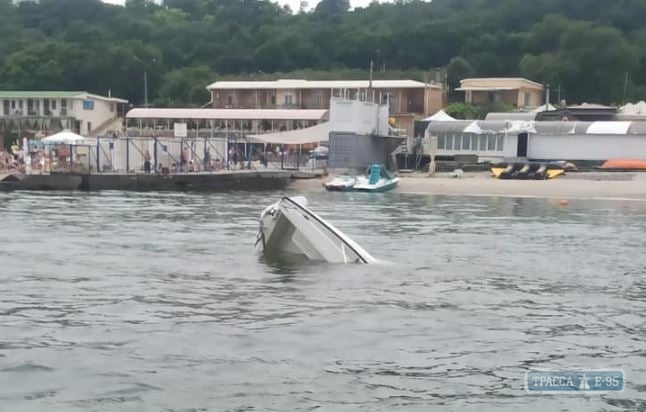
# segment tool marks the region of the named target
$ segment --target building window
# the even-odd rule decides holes
[[[319,94],[318,93],[315,97],[315,106],[320,108],[322,105],[322,96]]]
[[[460,150],[461,146],[462,139],[462,135],[455,135],[454,141],[453,150],[458,151]]]
[[[446,138],[446,150],[452,150],[453,139],[453,135],[447,135]]]
[[[490,151],[495,151],[496,140],[496,136],[494,135],[489,135],[488,137],[487,146],[487,150]]]
[[[227,106],[230,107],[233,105],[233,97],[230,95],[228,95],[227,98]]]
[[[290,94],[285,94],[284,97],[284,105],[289,107],[290,106],[292,105],[293,101],[293,96]]]
[[[16,107],[16,102],[17,101],[13,100],[11,102],[11,109],[15,109]]]
[[[487,147],[487,137],[486,135],[482,135],[480,136],[479,137],[480,141],[479,148],[480,151],[486,151]]]
[[[445,149],[445,146],[446,136],[442,134],[438,136],[438,149]]]
[[[499,135],[498,137],[497,135],[496,146],[496,151],[503,151],[504,145],[504,135]]]
[[[57,102],[56,104],[57,100],[53,99],[51,101],[51,108],[52,110],[56,110]]]
[[[471,142],[470,136],[463,136],[462,145],[462,149],[465,150],[470,150],[470,140]]]
[[[471,150],[473,151],[477,151],[478,149],[478,136],[474,135],[475,136],[471,136]]]
[[[526,107],[530,106],[530,94],[528,93],[524,93],[524,106]]]

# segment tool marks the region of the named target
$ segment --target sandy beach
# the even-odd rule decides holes
[[[431,194],[469,196],[533,197],[561,199],[596,199],[646,201],[646,173],[618,172],[611,173],[605,172],[592,172],[570,173],[552,180],[539,181],[521,180],[500,180],[492,178],[488,172],[476,172],[474,173],[465,173],[462,178],[453,178],[446,174],[440,174],[431,178],[416,173],[400,175],[400,182],[395,191],[401,193]],[[316,190],[321,190],[321,184],[329,178],[324,179],[296,180],[290,185],[290,189],[305,191]]]

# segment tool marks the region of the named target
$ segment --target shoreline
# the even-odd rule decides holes
[[[431,178],[419,173],[401,174],[398,186],[391,192],[395,193],[429,195],[540,198],[562,200],[574,199],[646,202],[646,173],[630,172],[572,172],[564,176],[549,180],[501,180],[492,178],[489,172],[468,172],[461,178],[453,178],[441,173]],[[330,178],[291,181],[288,189],[305,191],[324,190],[321,184]]]

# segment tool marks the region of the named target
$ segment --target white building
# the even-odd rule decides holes
[[[551,160],[596,161],[619,158],[638,159],[646,159],[646,122],[636,121],[601,121],[593,122],[498,120],[475,121],[471,120],[449,121],[430,122],[427,128],[427,134],[437,136],[437,155],[442,156],[471,155],[477,157],[478,161],[496,161],[520,159]]]
[[[127,100],[96,95],[85,92],[55,91],[0,91],[0,121],[5,124],[4,130],[10,130],[15,132],[28,131],[49,133],[64,129],[68,129],[85,136],[94,136],[122,129],[120,119],[123,112],[123,106],[129,102]]]

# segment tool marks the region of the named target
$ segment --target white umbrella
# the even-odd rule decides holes
[[[423,121],[455,121],[458,120],[454,118],[449,115],[444,111],[440,110],[432,116],[423,119]]]
[[[42,139],[41,141],[44,143],[55,144],[79,144],[83,143],[87,141],[84,137],[74,133],[68,130],[65,130],[60,132]]]

